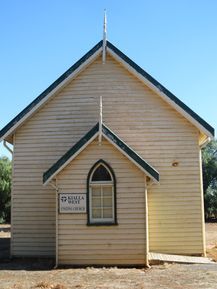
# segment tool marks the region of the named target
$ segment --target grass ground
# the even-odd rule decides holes
[[[208,289],[217,288],[217,264],[211,265],[191,265],[169,264],[154,266],[150,269],[138,269],[134,268],[130,269],[110,268],[61,269],[52,269],[52,265],[49,261],[25,260],[16,260],[12,262],[0,262],[0,289],[123,289],[154,289],[158,288],[169,289],[192,289],[199,288]],[[217,246],[217,224],[206,224],[206,230],[207,248],[209,256],[213,256],[217,259],[215,254]],[[7,228],[0,228],[0,237],[8,237],[8,233]]]

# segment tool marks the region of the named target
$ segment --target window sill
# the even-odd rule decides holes
[[[116,222],[94,222],[96,223],[93,222],[89,223],[88,221],[87,226],[116,226],[119,224]]]

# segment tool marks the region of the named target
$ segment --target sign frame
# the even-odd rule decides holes
[[[62,192],[58,194],[58,210],[59,214],[86,214],[87,212],[87,197],[86,193],[66,193]],[[81,200],[82,201],[82,205],[79,204],[69,204],[68,202],[68,206],[71,206],[72,209],[71,210],[65,210],[64,212],[63,208],[62,210],[63,206],[61,206],[61,197],[68,197],[69,195],[74,196],[80,197],[84,198]],[[83,210],[79,209],[79,205],[80,205],[80,209],[82,206]],[[73,210],[73,208],[74,208],[76,209]],[[80,199],[78,200],[80,201]]]

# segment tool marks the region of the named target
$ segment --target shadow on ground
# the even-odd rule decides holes
[[[10,238],[0,238],[0,260],[7,259],[9,259],[10,253]]]
[[[0,262],[0,270],[20,270],[33,271],[37,271],[50,270],[54,268],[54,261],[55,260],[46,258],[47,259],[37,258],[15,258],[11,259],[7,258],[9,259],[1,259]]]

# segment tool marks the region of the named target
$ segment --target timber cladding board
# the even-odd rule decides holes
[[[62,166],[69,160],[71,156],[81,150],[84,145],[86,145],[86,144],[89,140],[95,136],[99,129],[99,124],[97,123],[94,127],[81,138],[77,143],[60,158],[47,172],[43,174],[43,181],[44,183]]]
[[[129,260],[132,260],[134,264],[141,264],[145,259],[145,194],[144,173],[142,172],[106,140],[103,138],[101,147],[98,145],[98,141],[94,141],[90,144],[66,167],[58,174],[58,185],[60,192],[68,192],[80,190],[79,192],[87,193],[87,176],[94,163],[106,155],[105,161],[111,166],[117,179],[117,207],[118,225],[110,226],[92,227],[86,226],[87,222],[87,214],[59,214],[58,234],[59,254],[59,260],[62,264],[66,264],[75,260],[77,264],[83,264],[77,259],[80,254],[80,260],[87,259],[92,259],[91,264],[102,264],[108,260],[112,260],[114,264],[119,264],[121,258],[123,263],[128,264]],[[141,203],[131,203],[131,199],[135,199],[133,195],[128,195],[128,206],[124,208],[121,203],[127,189],[128,184],[125,180],[129,178],[129,183],[136,179],[137,183],[134,187],[136,192],[138,186],[138,193]],[[130,174],[120,176],[119,172],[123,170]],[[76,172],[81,172],[82,178],[77,180]],[[76,222],[83,223],[83,227],[79,228],[76,227]],[[140,223],[141,227],[134,229],[134,223]],[[117,167],[117,160],[120,161]],[[89,244],[95,245],[92,248]],[[140,246],[135,247],[135,243]],[[72,248],[68,251],[69,246]],[[97,247],[98,243],[101,246]],[[126,249],[125,245],[129,246]],[[68,181],[71,183],[70,187]],[[128,226],[121,226],[124,224]]]
[[[91,140],[95,139],[99,132],[99,123],[98,123],[88,132],[69,150],[51,167],[45,172],[43,176],[43,180],[44,184],[46,184],[55,177],[56,174],[60,171],[78,154],[88,145]],[[159,181],[159,173],[152,167],[134,151],[107,127],[102,123],[102,134],[108,141],[114,145],[141,169],[155,181]]]
[[[195,241],[195,234],[200,234],[202,230],[202,220],[197,217],[202,213],[199,209],[201,200],[199,181],[199,174],[195,173],[199,168],[198,130],[148,88],[116,62],[112,57],[108,57],[106,65],[102,66],[100,58],[88,66],[85,70],[57,95],[47,103],[17,130],[15,137],[14,158],[13,204],[15,208],[23,208],[20,198],[25,199],[34,213],[37,214],[38,204],[42,202],[51,204],[48,211],[43,205],[44,212],[41,216],[31,218],[25,210],[14,212],[12,219],[15,231],[12,237],[12,255],[21,255],[25,250],[25,245],[20,244],[18,236],[24,229],[35,234],[42,230],[46,233],[41,240],[39,254],[54,254],[55,242],[45,243],[51,231],[55,234],[55,205],[54,190],[49,187],[42,187],[42,175],[51,166],[95,125],[98,120],[98,96],[103,94],[103,117],[104,123],[149,163],[153,165],[160,173],[161,178],[160,185],[151,187],[148,194],[149,202],[149,220],[150,248],[160,250],[163,239],[163,250],[170,252],[171,242],[165,238],[165,232],[181,225],[181,232],[190,231],[182,243],[182,253],[190,251],[188,242],[194,243],[197,253],[202,253],[201,237]],[[117,189],[120,193],[119,210],[121,210],[121,203],[133,194],[142,201],[142,190],[144,186],[138,176],[136,185],[129,179],[128,168],[135,166],[127,160],[127,169],[123,165],[121,155],[114,148],[112,162],[126,183],[117,182]],[[122,215],[122,226],[127,229],[137,226],[143,231],[144,219],[138,218],[132,213],[132,217],[129,221],[123,210]],[[86,182],[72,183],[65,170],[63,189],[86,189]],[[67,224],[78,229],[85,225],[86,219],[75,219],[74,224],[69,220],[63,220],[64,227],[63,231],[67,231]],[[175,218],[177,211],[172,202],[169,202],[171,196],[177,197],[177,204],[184,213],[179,218]],[[37,242],[33,238],[29,240],[28,254],[34,255]],[[88,166],[84,164],[73,164],[76,172],[83,171],[88,173]],[[179,246],[179,237],[172,235],[175,252]],[[92,152],[92,156],[86,155],[86,160],[97,159],[100,155]],[[107,158],[110,154],[105,150],[100,158]],[[79,181],[84,178],[83,174],[75,173]],[[179,166],[173,167],[171,163],[175,160],[179,162]],[[158,239],[152,232],[159,230]],[[109,144],[104,143],[104,146],[110,148]],[[165,211],[171,212],[168,216]],[[193,211],[189,208],[193,207]]]

